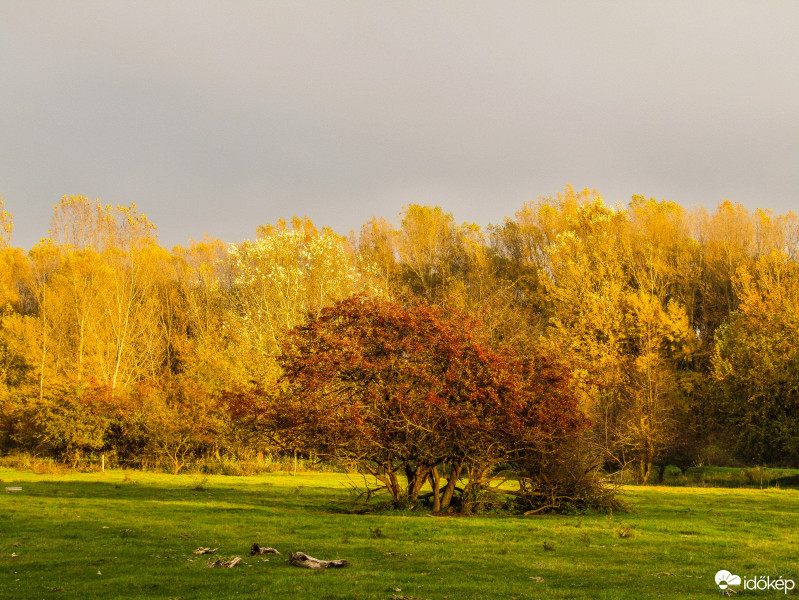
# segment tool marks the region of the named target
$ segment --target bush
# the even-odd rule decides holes
[[[625,506],[618,496],[618,484],[614,483],[611,476],[601,473],[599,462],[579,439],[574,438],[561,441],[547,448],[536,451],[529,451],[514,461],[519,477],[520,488],[517,499],[517,507],[526,514],[533,514],[547,511],[560,511],[589,510],[608,511],[623,510]]]

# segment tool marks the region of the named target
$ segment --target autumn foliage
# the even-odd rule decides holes
[[[533,451],[553,452],[559,442],[587,427],[587,421],[580,411],[567,370],[548,357],[518,355],[507,348],[490,349],[476,321],[461,313],[439,309],[419,300],[405,304],[373,297],[354,296],[321,310],[321,314],[288,334],[280,360],[285,390],[274,404],[268,425],[289,443],[325,456],[359,465],[377,478],[396,502],[417,501],[423,485],[430,479],[433,489],[432,504],[436,510],[449,507],[459,476],[468,474],[468,487],[485,487],[492,478],[499,463],[516,463]]]
[[[169,249],[161,245],[155,225],[137,207],[102,204],[80,196],[64,197],[54,208],[47,237],[28,250],[12,247],[13,199],[0,199],[0,453],[32,453],[79,465],[104,455],[108,464],[181,470],[189,467],[235,472],[286,453],[307,460],[333,458],[374,472],[395,502],[429,499],[435,508],[488,501],[492,478],[506,471],[518,479],[526,511],[590,495],[598,468],[645,484],[671,464],[686,468],[697,464],[799,466],[797,388],[799,218],[722,201],[713,212],[635,195],[626,205],[607,203],[596,191],[567,188],[553,196],[525,202],[516,213],[489,227],[460,222],[439,207],[408,205],[394,222],[376,216],[347,238],[302,218],[258,226],[255,239],[226,243],[209,236]]]

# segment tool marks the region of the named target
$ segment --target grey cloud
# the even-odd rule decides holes
[[[346,233],[373,213],[391,218],[408,202],[440,203],[459,219],[487,224],[511,215],[527,199],[558,192],[565,183],[598,188],[610,202],[626,202],[634,192],[712,207],[723,197],[784,212],[795,207],[799,158],[799,40],[799,5],[792,2],[593,3],[589,2],[503,2],[496,3],[128,2],[43,3],[7,2],[0,5],[0,56],[0,76],[9,91],[0,96],[0,190],[17,221],[16,243],[28,247],[46,231],[50,209],[62,194],[79,193],[113,203],[137,202],[159,226],[165,243],[178,243],[206,232],[232,240],[251,236],[257,224],[298,213]]]

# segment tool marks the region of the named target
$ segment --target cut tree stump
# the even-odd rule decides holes
[[[218,549],[219,548],[209,549],[211,548],[198,547],[197,549],[193,551],[193,554],[198,555],[211,554],[215,553]]]
[[[213,562],[208,564],[208,568],[232,568],[239,564],[243,560],[239,557],[235,557],[227,561],[224,561],[220,558]]]
[[[289,558],[285,561],[288,563],[295,566],[313,569],[334,568],[346,567],[350,563],[344,559],[331,560],[331,561],[320,560],[309,556],[301,552],[291,553],[290,551]]]
[[[254,543],[251,548],[250,556],[271,554],[278,555],[281,553],[279,551],[271,547],[261,547],[258,543]]]

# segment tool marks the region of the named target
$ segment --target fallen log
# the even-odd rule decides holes
[[[280,553],[279,551],[271,547],[261,547],[258,543],[254,543],[251,548],[250,556],[270,554],[279,555]]]
[[[220,558],[213,562],[208,564],[208,568],[232,568],[239,564],[243,560],[239,557],[235,557],[227,561],[224,561]]]
[[[346,567],[350,563],[344,559],[331,560],[331,561],[320,560],[309,556],[301,552],[294,553],[290,552],[289,557],[286,561],[288,563],[295,566],[313,569],[334,568]]]
[[[198,555],[211,554],[215,553],[218,549],[219,548],[209,549],[211,548],[198,547],[197,549],[193,551],[193,554]]]

